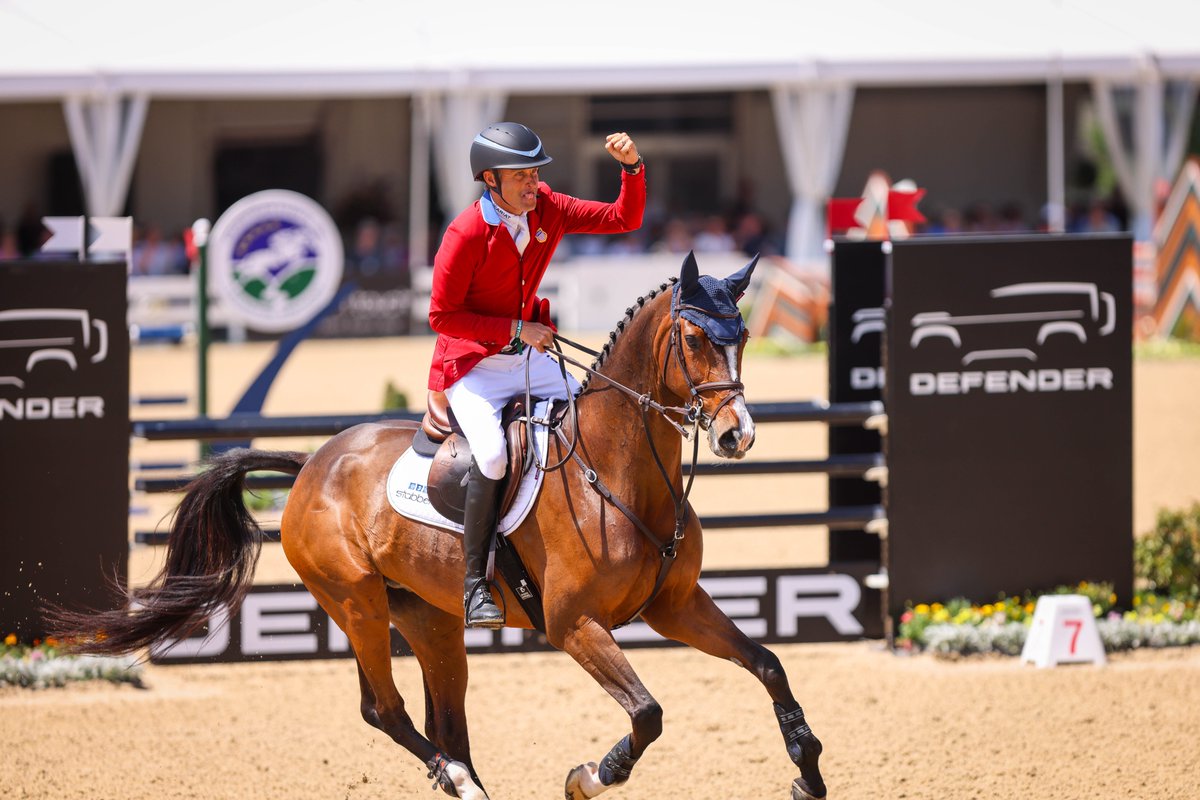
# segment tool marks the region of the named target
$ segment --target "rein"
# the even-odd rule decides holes
[[[675,509],[675,523],[672,537],[665,543],[610,490],[577,451],[578,437],[578,413],[573,393],[568,392],[568,401],[574,435],[569,440],[562,428],[560,415],[552,419],[533,419],[528,376],[528,359],[526,363],[526,407],[530,411],[524,422],[531,428],[535,424],[548,425],[568,453],[554,464],[538,462],[537,467],[545,472],[554,471],[573,459],[592,488],[631,521],[656,549],[661,559],[654,587],[645,601],[626,621],[614,626],[618,629],[638,618],[658,595],[676,558],[678,543],[683,539],[687,521],[687,503],[697,470],[700,428],[707,430],[716,415],[724,406],[743,393],[744,385],[739,381],[718,381],[695,384],[687,370],[681,347],[678,343],[680,324],[679,310],[692,306],[672,307],[673,326],[663,369],[664,384],[671,350],[675,351],[676,361],[690,391],[691,403],[685,407],[663,405],[653,400],[648,393],[640,393],[566,355],[558,345],[559,341],[597,358],[601,354],[555,333],[555,346],[545,351],[557,359],[565,381],[567,363],[577,366],[591,376],[601,379],[634,399],[639,407],[646,439]],[[688,480],[681,493],[677,494],[651,434],[649,414],[652,410],[687,439],[692,439],[693,450]],[[703,413],[701,392],[722,389],[736,389],[730,396],[721,401],[711,416]],[[671,418],[671,414],[680,415],[691,427],[685,427]],[[694,310],[714,316],[711,311]]]

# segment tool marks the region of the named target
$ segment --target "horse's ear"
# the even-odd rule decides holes
[[[751,276],[759,260],[761,254],[756,254],[750,262],[745,265],[742,269],[732,275],[728,276],[724,281],[725,285],[729,292],[730,296],[736,299],[744,293],[749,284]]]
[[[693,251],[689,251],[683,262],[679,279],[681,297],[686,297],[698,283],[699,274],[698,267]]]

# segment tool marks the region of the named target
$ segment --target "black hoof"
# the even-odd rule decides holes
[[[792,800],[822,800],[827,794],[825,785],[819,769],[819,758],[824,748],[816,736],[809,732],[798,739],[793,745],[800,752],[793,752],[789,747],[789,754],[800,769],[801,775],[793,781]]]
[[[793,781],[791,795],[791,800],[823,800],[828,795],[822,782],[818,794],[816,789],[808,785],[803,778],[797,778]]]

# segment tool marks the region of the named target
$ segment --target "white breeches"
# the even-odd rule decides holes
[[[523,396],[526,388],[526,355],[498,355],[485,358],[446,390],[450,406],[469,443],[474,458],[481,472],[490,479],[501,479],[508,465],[504,432],[500,428],[503,407],[515,396]],[[551,356],[528,347],[529,365],[529,386],[531,397],[561,400],[579,392],[580,385],[571,374],[567,374],[569,385],[564,384],[558,361]]]

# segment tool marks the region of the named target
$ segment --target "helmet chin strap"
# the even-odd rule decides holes
[[[488,189],[499,199],[501,206],[507,213],[520,215],[520,211],[513,211],[518,207],[510,203],[504,195],[502,178],[498,169],[494,169],[489,172],[491,172],[496,182],[495,186],[488,185]]]

